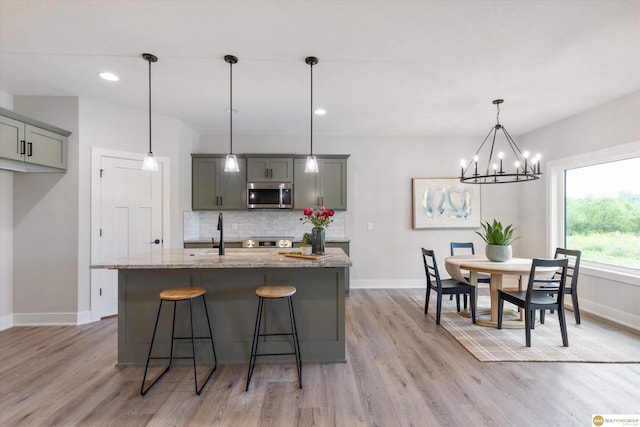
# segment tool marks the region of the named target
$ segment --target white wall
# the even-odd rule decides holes
[[[12,326],[13,322],[13,171],[0,170],[0,331]],[[11,110],[13,110],[13,96],[4,91],[0,91],[0,107]]]
[[[12,326],[13,322],[13,217],[13,172],[9,171],[0,170],[0,331]]]
[[[456,177],[460,157],[468,157],[477,149],[482,137],[314,137],[315,154],[350,154],[348,174],[349,207],[346,216],[345,234],[351,239],[352,269],[352,287],[424,287],[424,273],[420,258],[420,246],[436,249],[440,264],[448,253],[450,241],[474,241],[479,249],[484,246],[471,229],[445,230],[412,230],[411,225],[411,178],[440,177]],[[67,175],[76,178],[75,196],[67,196],[76,209],[62,225],[76,240],[70,244],[75,254],[67,263],[54,256],[51,267],[63,269],[71,284],[40,280],[23,291],[14,276],[14,292],[18,292],[20,312],[14,307],[14,313],[83,311],[90,307],[88,283],[88,260],[90,209],[90,176],[88,169],[91,147],[134,152],[146,152],[148,112],[127,109],[82,98],[77,104],[77,148],[75,161]],[[516,139],[521,146],[541,151],[547,161],[579,151],[586,151],[640,139],[635,117],[640,116],[640,95],[636,93]],[[199,136],[178,120],[159,116],[154,119],[154,154],[171,158],[171,247],[182,247],[182,211],[190,210],[191,182],[191,152],[224,153],[228,152],[228,136]],[[517,256],[538,256],[549,253],[546,243],[546,186],[544,180],[516,185],[482,186],[482,220],[497,219],[517,225],[520,238],[513,247]],[[58,195],[56,182],[42,183],[37,177],[21,178],[14,188],[14,200],[20,201],[15,210],[20,216],[13,221],[20,223],[23,217],[36,216],[29,222],[51,225],[51,215],[64,213],[43,186]],[[236,153],[308,153],[308,136],[233,136]],[[69,111],[56,112],[55,98],[20,100],[20,106],[30,106],[29,111],[17,111],[49,123],[58,116],[68,116]],[[24,250],[29,245],[39,245],[41,236],[38,232],[20,230],[20,235],[30,234],[29,242],[22,243],[19,260],[14,252],[14,265],[19,265],[23,278]],[[52,282],[71,303],[67,305],[46,301],[49,290],[34,292]],[[25,191],[25,196],[15,194],[15,189],[32,180],[38,181],[35,192]],[[61,237],[61,242],[45,243],[46,250],[52,250],[68,240]],[[52,123],[64,129],[74,124]],[[373,231],[368,231],[366,225],[373,222]]]
[[[348,204],[345,232],[351,240],[351,288],[386,287],[384,288],[425,286],[425,276],[420,253],[420,247],[435,249],[441,266],[449,253],[449,241],[474,241],[479,248],[485,247],[473,229],[412,230],[412,178],[445,177],[455,178],[459,170],[459,159],[472,156],[483,139],[479,137],[358,137],[319,137],[314,138],[314,154],[350,154],[348,161]],[[307,154],[309,141],[308,137],[234,136],[234,153],[282,153]],[[517,218],[517,188],[512,185],[485,186],[482,190],[482,220],[491,220],[495,217],[507,223],[515,223]],[[224,153],[228,151],[228,136],[208,136],[201,137],[199,153]],[[536,233],[531,233],[522,240],[535,238]],[[366,230],[369,222],[373,223],[373,231]]]
[[[546,163],[579,155],[608,151],[623,146],[638,146],[640,142],[640,91],[623,97],[544,127],[521,137],[522,142],[538,149],[544,154]],[[598,270],[583,265],[579,282],[581,310],[588,311],[640,330],[640,277],[636,275],[623,275],[610,271]],[[547,216],[547,210],[550,203],[548,189],[548,176],[527,187],[523,186],[524,191],[520,194],[519,215],[518,223],[530,230],[544,230],[540,234],[540,238],[521,246],[521,252],[526,256],[550,256],[554,250],[548,238],[550,226]]]
[[[16,112],[72,132],[68,139],[68,169],[66,173],[14,173],[14,288],[14,324],[76,323],[78,310],[78,195],[78,153],[79,136],[78,127],[78,97],[30,97],[14,96],[14,106]]]
[[[16,112],[70,131],[68,169],[66,173],[31,173],[15,174],[13,198],[14,212],[13,230],[14,236],[13,265],[14,269],[13,290],[13,324],[85,323],[91,319],[90,266],[91,148],[95,147],[123,151],[144,153],[148,148],[148,112],[128,109],[83,98],[67,97],[31,97],[15,96]],[[169,158],[171,163],[170,191],[176,195],[171,201],[170,243],[175,247],[182,247],[182,212],[190,207],[190,162],[187,170],[180,170],[198,142],[197,134],[178,120],[154,115],[154,133],[153,150],[156,155]],[[181,193],[189,193],[187,198]]]

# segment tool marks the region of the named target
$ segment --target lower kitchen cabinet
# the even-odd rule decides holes
[[[350,253],[349,249],[350,247],[350,242],[326,242],[325,245],[326,248],[341,248],[349,257]],[[350,273],[348,270],[346,273],[345,289],[346,295],[349,295],[350,287]],[[300,248],[300,242],[294,242],[293,245],[294,248]]]

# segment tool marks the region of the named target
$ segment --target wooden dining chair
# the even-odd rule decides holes
[[[452,257],[457,254],[461,254],[456,250],[463,250],[465,249],[469,251],[465,252],[470,254],[475,255],[474,242],[450,242],[450,253]],[[490,283],[490,276],[486,274],[480,273],[478,276],[478,283]],[[465,280],[470,281],[470,277],[469,274],[464,274],[463,276]]]
[[[579,270],[580,265],[581,251],[577,250],[572,250],[561,248],[557,248],[555,252],[554,258],[564,258],[569,259],[569,263],[567,271],[567,278],[571,280],[569,282],[565,287],[564,294],[570,294],[572,299],[572,303],[575,320],[577,325],[581,323],[579,309],[577,289]],[[540,310],[540,321],[543,325],[545,318],[545,310]],[[555,289],[548,293],[551,295],[555,294]],[[554,313],[552,309],[550,313]]]
[[[458,250],[462,250],[467,254],[475,255],[474,242],[450,242],[450,252],[451,256],[459,254]],[[490,283],[490,276],[483,273],[479,273],[477,279],[478,283]],[[463,277],[466,281],[470,283],[470,273],[463,273]],[[467,309],[467,301],[465,295],[464,300],[464,308]],[[450,301],[453,297],[453,295],[450,295]]]
[[[470,301],[473,323],[476,323],[475,287],[458,281],[454,279],[449,279],[441,280],[437,265],[434,251],[421,248],[427,281],[424,313],[427,315],[431,290],[435,290],[437,297],[437,304],[436,323],[440,325],[441,316],[442,296],[447,294],[452,295],[456,295],[456,301],[457,311],[460,312],[460,295],[470,295]]]
[[[568,259],[543,259],[533,258],[526,291],[498,290],[498,329],[502,329],[502,323],[504,300],[524,309],[525,318],[525,330],[526,346],[531,348],[531,333],[535,320],[535,310],[557,309],[561,332],[564,347],[568,347],[568,340],[563,300],[566,279],[567,275]],[[548,273],[539,273],[535,270],[539,267],[555,267],[559,269],[559,273],[553,275],[550,279]],[[549,294],[545,286],[552,286],[556,289],[555,296]]]

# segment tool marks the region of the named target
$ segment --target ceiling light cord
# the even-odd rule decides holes
[[[151,100],[151,64],[152,60],[148,60],[149,69],[148,72],[148,76],[149,92],[148,97],[149,123],[149,153],[152,153],[152,129]]]
[[[310,107],[310,155],[313,155],[313,66],[313,62],[310,62],[310,82],[311,86]]]
[[[229,110],[230,124],[230,154],[233,154],[233,90],[232,92],[233,84],[233,74],[232,70],[233,62],[229,62],[230,68],[229,66],[230,74],[230,106]]]
[[[225,159],[224,172],[240,172],[237,156],[233,155],[233,82],[233,64],[238,63],[238,58],[232,55],[225,55],[224,59],[229,65],[229,83],[230,81],[229,90],[229,122],[230,124],[229,129],[230,133],[229,134],[230,150]]]
[[[149,149],[145,156],[144,156],[142,169],[146,171],[158,171],[159,169],[157,160],[154,156],[152,150],[152,111],[151,113],[152,97],[151,92],[152,92],[151,69],[151,62],[157,62],[158,58],[154,55],[149,53],[143,53],[142,56],[143,59],[148,62],[148,86],[149,90],[148,97],[149,121]]]

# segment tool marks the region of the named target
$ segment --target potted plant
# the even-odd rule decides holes
[[[487,244],[486,249],[486,256],[490,261],[503,262],[509,260],[512,256],[511,242],[518,238],[513,238],[513,231],[516,229],[509,225],[505,227],[498,221],[494,219],[492,224],[487,221],[487,222],[481,224],[484,231],[484,233],[476,232]]]
[[[303,233],[303,234],[300,246],[302,255],[311,255],[312,251],[312,245],[311,234],[307,232]]]

